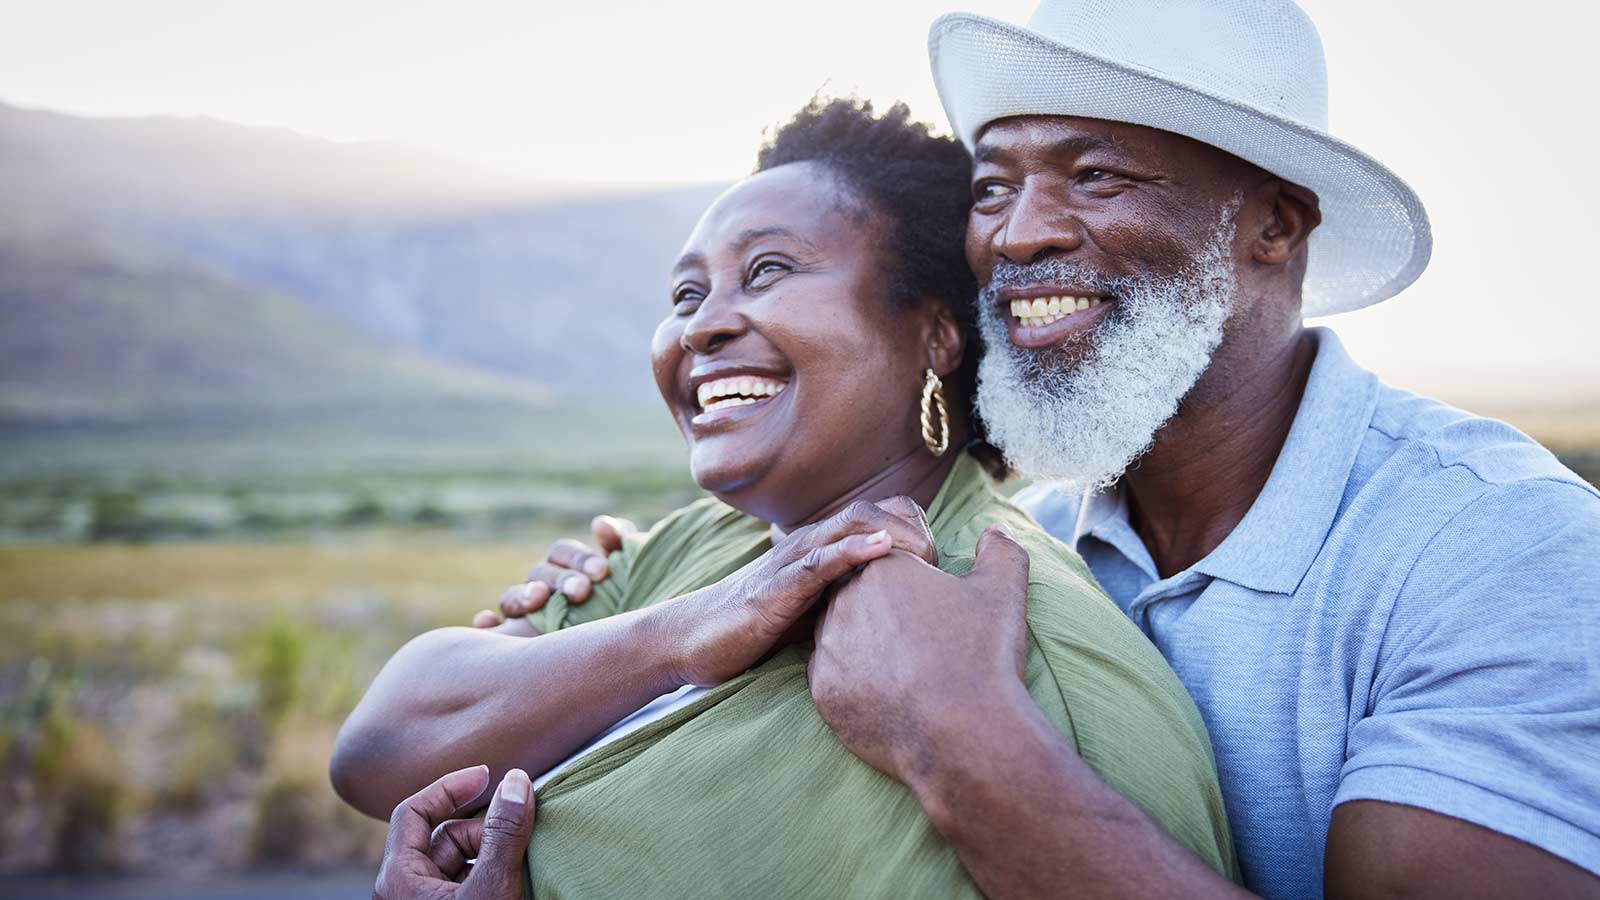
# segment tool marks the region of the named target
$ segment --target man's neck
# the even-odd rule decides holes
[[[1184,401],[1178,413],[1159,432],[1151,450],[1121,479],[1129,495],[1130,517],[1163,579],[1191,567],[1220,545],[1244,517],[1267,482],[1295,418],[1316,351],[1312,335],[1302,328],[1265,353],[1227,354],[1221,347],[1209,368]]]

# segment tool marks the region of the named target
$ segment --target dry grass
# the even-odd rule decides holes
[[[378,667],[403,641],[432,626],[464,623],[474,610],[494,604],[504,586],[518,579],[547,542],[458,545],[429,542],[361,542],[316,546],[189,545],[0,547],[0,626],[10,637],[0,648],[0,801],[14,812],[0,825],[0,872],[39,869],[157,869],[176,851],[200,867],[369,865],[381,850],[382,824],[362,819],[340,804],[327,784],[326,763],[334,732]]]

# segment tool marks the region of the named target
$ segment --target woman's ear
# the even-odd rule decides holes
[[[928,320],[926,335],[928,351],[928,365],[940,378],[945,378],[960,369],[966,349],[964,332],[959,322],[946,305],[941,302],[930,300],[932,314]]]

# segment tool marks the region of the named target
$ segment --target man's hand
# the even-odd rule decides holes
[[[511,587],[501,596],[499,612],[486,609],[476,613],[471,623],[476,627],[491,628],[501,625],[503,620],[525,616],[542,608],[551,596],[558,591],[564,593],[570,602],[582,603],[590,597],[593,584],[604,580],[608,573],[607,555],[621,548],[624,537],[638,532],[637,525],[626,519],[601,514],[591,521],[592,547],[570,539],[559,540],[553,545],[546,558],[530,570],[524,582]]]
[[[522,863],[534,824],[534,796],[528,776],[519,769],[512,769],[502,781],[483,818],[459,819],[449,818],[480,796],[490,780],[487,766],[480,766],[449,773],[397,806],[393,814],[385,850],[373,893],[373,900],[522,900]]]
[[[871,563],[836,592],[819,619],[809,671],[810,690],[820,714],[846,748],[873,767],[910,786],[927,766],[930,747],[945,746],[938,737],[981,728],[998,701],[1030,701],[1021,680],[1026,658],[1027,554],[1002,526],[991,526],[979,539],[973,568],[958,579],[909,554],[897,553]]]

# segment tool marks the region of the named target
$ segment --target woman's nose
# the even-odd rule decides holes
[[[728,299],[714,293],[702,300],[699,306],[691,316],[682,334],[681,344],[689,352],[700,354],[712,353],[719,347],[743,333],[747,327],[745,319]]]
[[[1013,263],[1025,265],[1053,255],[1072,252],[1082,246],[1086,238],[1083,222],[1039,190],[1024,191],[1017,199],[1001,227],[995,231],[992,243],[993,252],[1000,258]]]

